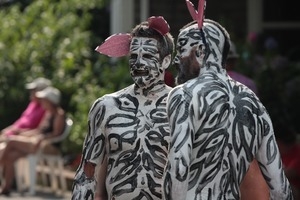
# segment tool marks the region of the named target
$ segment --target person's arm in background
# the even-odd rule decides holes
[[[96,167],[96,172],[97,182],[96,186],[95,199],[93,200],[108,200],[108,196],[107,194],[105,182],[106,178],[107,170],[107,159],[105,158],[103,163],[100,165]]]
[[[267,184],[263,177],[258,164],[256,160],[253,160],[249,167],[249,168],[240,186],[241,196],[241,200],[268,200],[270,195],[269,194],[269,189]]]

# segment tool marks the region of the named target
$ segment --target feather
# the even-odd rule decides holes
[[[202,28],[203,24],[204,16],[205,4],[205,0],[199,0],[198,5],[198,11],[194,9],[196,8],[194,7],[193,3],[188,0],[186,0],[186,3],[190,14],[193,20],[197,21],[198,27],[200,29]]]
[[[148,18],[149,27],[157,31],[158,32],[163,36],[169,32],[170,30],[169,24],[167,22],[162,16],[158,16],[158,17],[153,16],[153,17]]]
[[[117,34],[112,35],[105,40],[102,44],[96,47],[95,51],[96,51],[102,54],[112,57],[120,57],[125,56],[129,54],[131,37],[130,34],[126,34],[121,33]]]
[[[198,21],[197,19],[199,29],[201,29],[203,25],[204,16],[205,4],[205,0],[199,0],[198,9]]]
[[[197,16],[198,14],[194,7],[193,3],[188,0],[186,0],[186,3],[190,14],[193,20],[197,20]]]

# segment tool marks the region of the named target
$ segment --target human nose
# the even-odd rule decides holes
[[[138,69],[142,66],[141,65],[140,61],[136,60],[133,65],[133,68]]]

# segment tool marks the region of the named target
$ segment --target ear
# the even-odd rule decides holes
[[[171,62],[171,54],[170,54],[166,56],[165,56],[162,62],[162,67],[165,69],[167,69],[169,66]]]
[[[204,61],[206,53],[206,50],[205,45],[201,45],[196,49],[196,53],[197,57],[196,58],[198,63],[201,69],[203,66],[205,61]]]

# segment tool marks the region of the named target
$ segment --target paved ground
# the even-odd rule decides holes
[[[71,198],[71,193],[67,193],[63,195],[58,196],[52,193],[47,192],[43,192],[39,191],[33,196],[29,195],[28,193],[20,194],[16,192],[12,192],[9,197],[4,196],[0,196],[0,200],[70,200]]]

